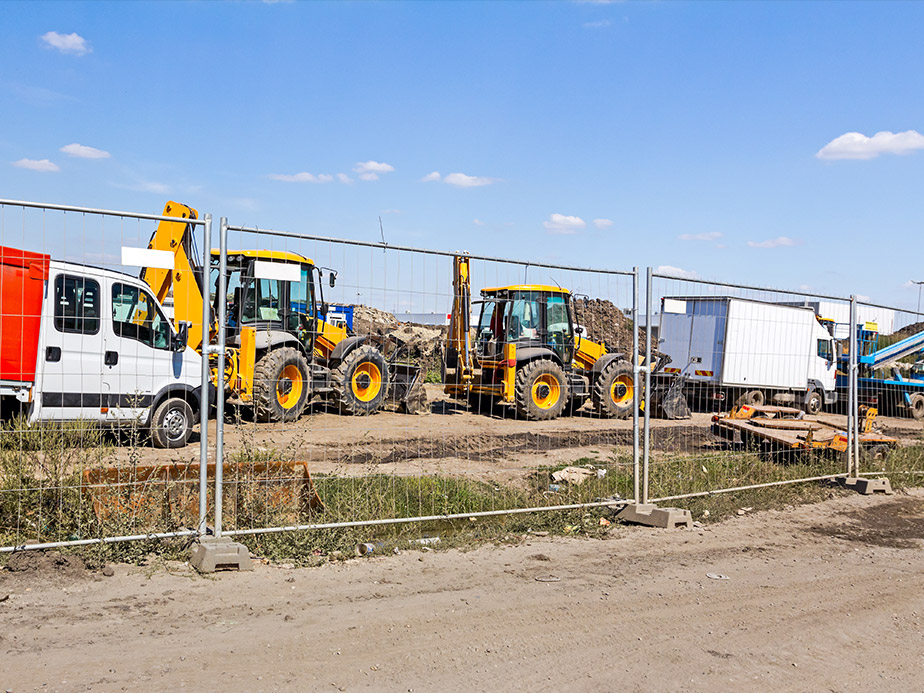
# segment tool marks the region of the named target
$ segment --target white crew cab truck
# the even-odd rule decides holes
[[[664,371],[666,379],[685,377],[684,394],[689,397],[760,405],[772,400],[801,407],[808,413],[815,414],[838,399],[835,390],[836,362],[832,336],[819,321],[811,308],[777,304],[734,297],[663,297],[662,301],[658,349],[672,359]]]
[[[170,448],[183,446],[188,442],[202,402],[201,357],[186,345],[186,325],[176,332],[146,285],[136,278],[123,273],[53,260],[47,255],[0,246],[0,405],[5,416],[12,412],[24,412],[30,424],[39,421],[84,419],[115,427],[137,425],[148,431],[155,447]]]

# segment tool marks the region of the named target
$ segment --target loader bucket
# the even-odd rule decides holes
[[[651,404],[656,415],[671,420],[686,419],[691,418],[691,411],[683,393],[683,388],[686,378],[682,376],[671,380],[670,386],[660,384],[652,389]]]
[[[427,403],[427,397],[423,385],[422,371],[420,367],[403,363],[391,363],[389,367],[390,375],[390,384],[389,399],[397,404],[402,411],[409,414],[415,414],[425,411]]]
[[[175,463],[171,464],[86,469],[83,474],[84,487],[92,503],[94,514],[99,521],[125,521],[148,528],[179,527],[195,527],[198,522],[199,498],[198,494],[200,465],[196,463]],[[306,514],[323,511],[324,506],[315,488],[306,462],[225,463],[223,470],[223,503],[226,508],[246,508],[250,513],[257,509],[277,515],[279,520],[294,522]],[[213,507],[215,463],[210,463],[207,469],[208,479],[209,506]]]

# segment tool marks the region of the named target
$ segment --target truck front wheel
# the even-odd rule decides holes
[[[812,389],[808,394],[803,405],[803,408],[806,414],[813,415],[817,415],[822,411],[824,402],[822,394],[817,390]]]
[[[183,399],[174,397],[167,399],[156,408],[153,415],[150,428],[150,435],[153,446],[157,448],[177,448],[185,446],[191,437],[194,418],[192,407]]]

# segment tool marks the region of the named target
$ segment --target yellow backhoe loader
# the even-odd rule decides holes
[[[632,414],[634,388],[631,358],[619,353],[607,353],[606,347],[583,337],[576,315],[576,303],[567,288],[539,285],[517,285],[482,289],[480,318],[474,328],[469,324],[472,304],[468,256],[454,256],[454,298],[443,362],[443,380],[445,393],[480,405],[485,402],[513,405],[519,415],[529,419],[548,420],[578,409],[590,399],[597,414],[609,418],[626,418]]]
[[[336,272],[315,266],[314,261],[292,252],[261,250],[227,251],[227,296],[217,296],[219,252],[211,251],[210,276],[212,315],[217,316],[218,301],[227,300],[226,348],[225,371],[220,379],[213,365],[213,383],[222,382],[227,401],[253,407],[257,421],[293,421],[301,415],[312,396],[326,397],[343,413],[364,415],[376,412],[390,399],[412,414],[425,402],[420,367],[399,361],[400,349],[392,350],[390,359],[383,354],[387,339],[349,333],[349,329],[328,323],[321,281],[326,270],[331,288],[335,285]],[[141,276],[163,302],[172,297],[174,321],[190,323],[188,345],[205,354],[204,346],[216,342],[218,323],[202,326],[203,299],[200,285],[203,269],[193,248],[191,228],[185,220],[198,218],[196,209],[170,201],[166,205],[162,216],[177,217],[177,221],[161,221],[152,236],[148,249],[171,251],[175,255],[174,270],[143,268]]]

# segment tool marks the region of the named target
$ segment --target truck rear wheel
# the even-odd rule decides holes
[[[331,379],[334,390],[334,397],[342,414],[367,415],[376,412],[384,405],[389,385],[389,376],[388,365],[382,353],[372,346],[365,345],[357,348],[345,357],[338,368],[331,370]]]
[[[257,364],[254,373],[253,398],[257,420],[265,422],[290,422],[298,419],[305,409],[309,396],[309,370],[306,358],[299,350],[291,347],[283,347],[271,351],[261,358]]]
[[[911,416],[918,421],[924,419],[924,394],[917,393],[911,396],[910,410]]]
[[[183,399],[174,397],[166,399],[156,408],[151,419],[150,430],[151,441],[154,447],[163,449],[184,447],[192,435],[194,418],[193,411],[189,404]]]
[[[528,363],[517,371],[515,382],[515,401],[517,413],[525,418],[535,420],[550,420],[560,416],[568,399],[568,386],[563,370],[553,361],[546,359],[539,359]]]
[[[631,416],[634,398],[634,378],[631,364],[625,361],[615,360],[608,364],[600,373],[595,381],[592,393],[593,404],[597,413],[606,418],[617,418],[624,419]]]

